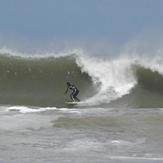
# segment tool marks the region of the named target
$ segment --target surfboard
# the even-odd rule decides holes
[[[80,102],[74,101],[68,101],[64,103],[67,103],[65,104],[72,105],[76,105]]]

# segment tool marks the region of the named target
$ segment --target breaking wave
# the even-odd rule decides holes
[[[23,57],[13,54],[1,52],[0,59],[0,103],[10,105],[36,106],[51,107],[62,107],[65,105],[65,101],[69,100],[69,96],[64,94],[66,87],[66,80],[76,84],[80,91],[79,97],[82,101],[79,105],[93,106],[100,105],[120,106],[153,107],[162,107],[163,105],[162,99],[163,95],[163,80],[162,71],[163,73],[162,59],[154,60],[153,61],[143,58],[122,57],[111,59],[106,58],[92,57],[78,53],[68,53],[65,55],[56,57],[53,55],[42,57]]]

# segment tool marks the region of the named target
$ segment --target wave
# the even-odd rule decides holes
[[[90,106],[105,105],[109,106],[152,107],[162,107],[163,105],[162,99],[163,95],[163,75],[162,77],[163,70],[161,65],[162,61],[161,59],[157,60],[148,60],[144,58],[121,57],[112,59],[96,57],[75,53],[69,53],[57,56],[52,55],[43,57],[23,57],[19,55],[15,55],[8,53],[0,53],[0,103],[10,105],[34,106],[47,107],[65,107],[65,101],[69,100],[69,96],[64,94],[66,87],[66,82],[69,81],[77,85],[80,91],[79,97],[82,101],[80,105]]]

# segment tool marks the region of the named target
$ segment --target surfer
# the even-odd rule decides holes
[[[74,101],[79,101],[77,102],[81,101],[77,98],[77,96],[79,92],[78,88],[74,85],[69,82],[67,82],[67,88],[65,92],[66,95],[69,89],[72,91],[70,95],[70,97],[72,100],[72,101],[76,102]]]

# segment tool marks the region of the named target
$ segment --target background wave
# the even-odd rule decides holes
[[[129,94],[127,94],[120,98],[112,101],[110,104],[110,106],[123,107],[127,107],[146,108],[162,108],[163,106],[163,77],[162,73],[152,68],[152,65],[149,69],[145,66],[138,64],[133,64],[132,67],[135,77],[135,78],[137,82],[133,88],[131,89]]]

